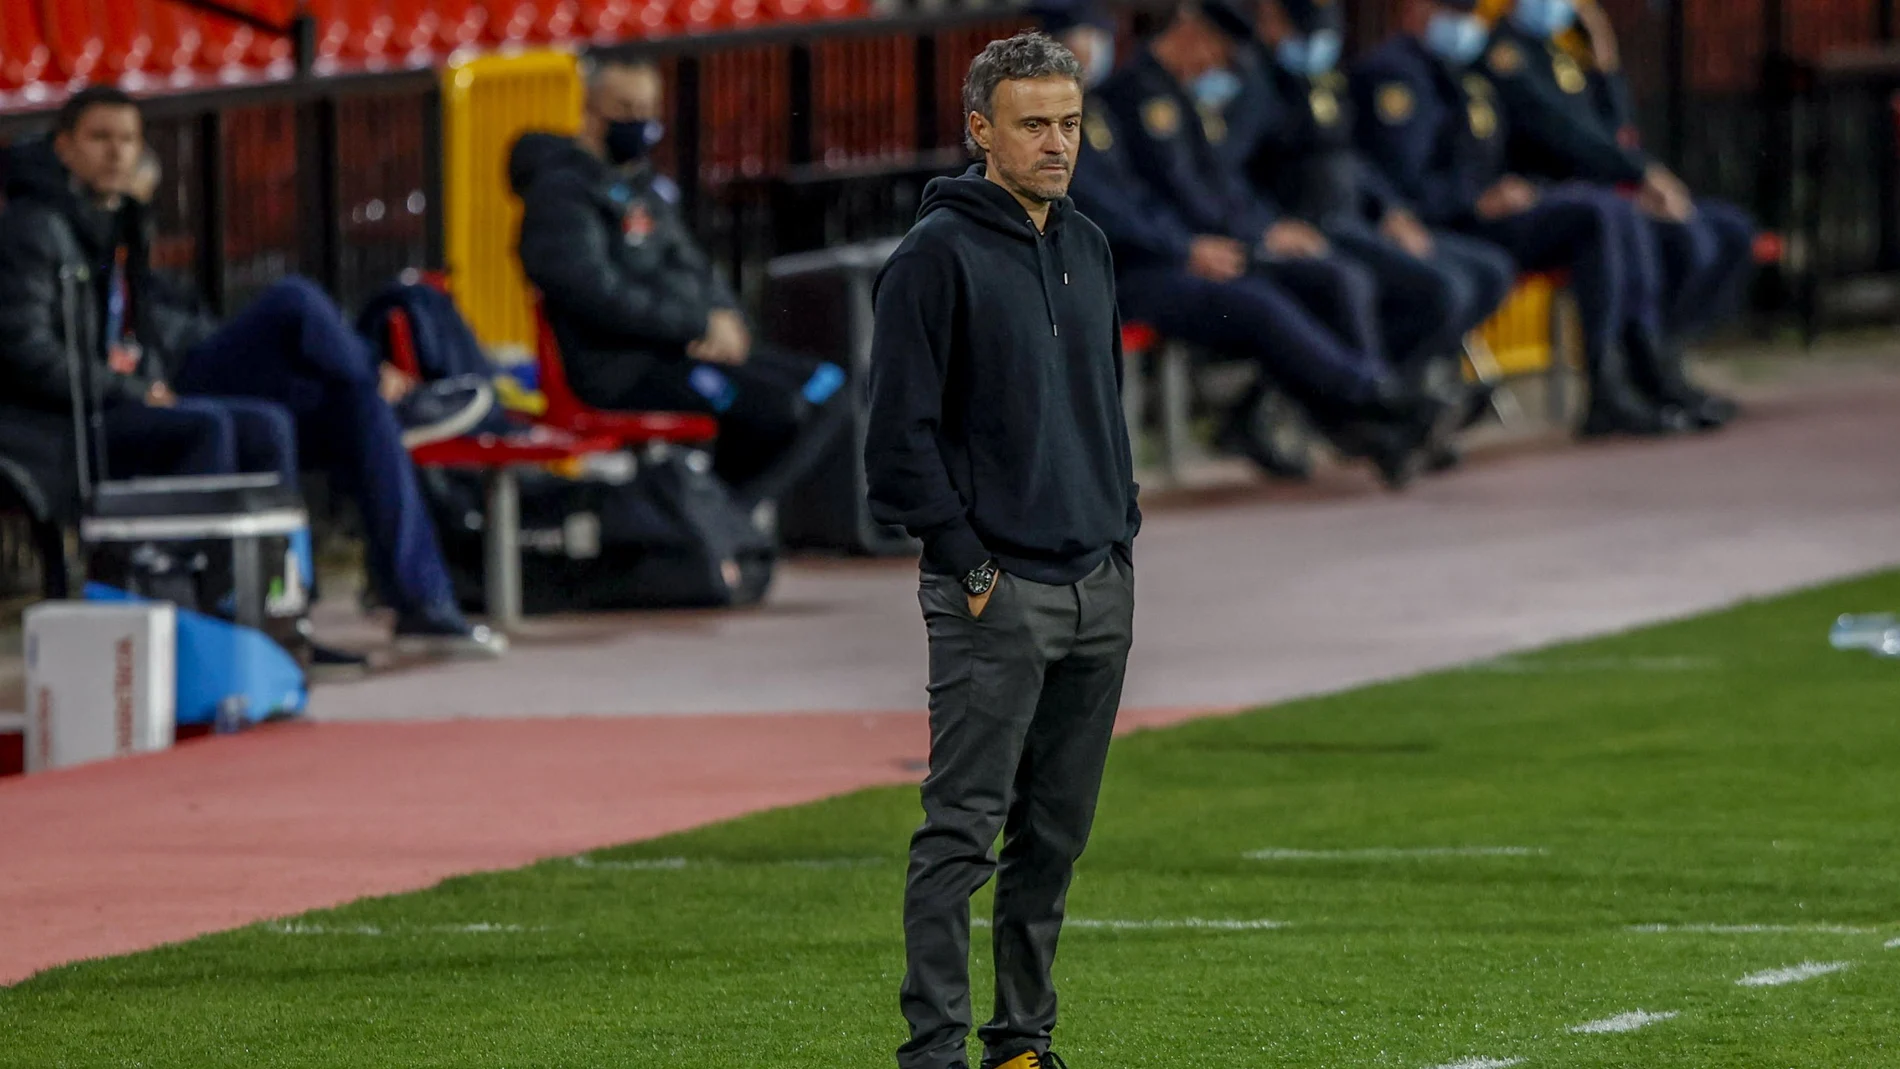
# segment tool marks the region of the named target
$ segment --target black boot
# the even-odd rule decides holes
[[[1681,347],[1666,343],[1652,331],[1634,327],[1630,332],[1625,345],[1631,378],[1658,406],[1680,410],[1686,430],[1714,430],[1723,427],[1739,414],[1739,406],[1733,400],[1700,390],[1687,378],[1685,357]]]
[[[1625,370],[1625,353],[1604,354],[1588,369],[1590,394],[1588,411],[1578,430],[1579,437],[1594,438],[1616,435],[1659,436],[1674,434],[1686,429],[1687,419],[1679,408],[1648,402],[1637,392]],[[1645,367],[1645,372],[1653,374],[1655,366],[1652,362]]]
[[[1229,412],[1215,438],[1215,447],[1222,452],[1245,457],[1271,479],[1302,482],[1310,480],[1313,471],[1304,432],[1291,405],[1284,396],[1265,390],[1253,390]]]

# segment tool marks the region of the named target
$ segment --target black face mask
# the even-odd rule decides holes
[[[611,121],[605,130],[604,145],[609,160],[617,166],[642,160],[647,156],[651,148],[663,137],[664,127],[658,120]]]

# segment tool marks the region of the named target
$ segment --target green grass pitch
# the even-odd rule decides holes
[[[1900,1066],[1900,664],[1828,649],[1824,633],[1834,613],[1900,605],[1900,576],[1885,575],[1610,638],[1122,739],[1114,746],[1097,834],[1079,870],[1057,972],[1064,1002],[1056,1046],[1076,1069],[1469,1066],[1820,1069]],[[871,791],[518,871],[466,876],[421,893],[373,900],[125,957],[66,966],[0,992],[0,1066],[675,1067],[715,1069],[886,1067],[902,1034],[894,995],[902,964],[897,908],[907,836],[919,817],[914,788]],[[1658,1018],[1629,1031],[1573,1029],[1640,1011]],[[973,964],[985,1006],[987,950]]]

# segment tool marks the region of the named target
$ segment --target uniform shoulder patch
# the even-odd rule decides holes
[[[1109,123],[1097,112],[1087,112],[1083,119],[1083,132],[1089,146],[1096,152],[1108,152],[1113,148],[1114,139]]]
[[[1584,92],[1588,85],[1587,78],[1579,64],[1567,53],[1555,51],[1552,60],[1552,70],[1554,79],[1561,90],[1567,94],[1574,95]]]
[[[1524,67],[1524,56],[1515,44],[1507,41],[1501,41],[1494,45],[1487,55],[1487,62],[1492,71],[1501,76],[1513,76]]]
[[[1147,101],[1142,108],[1142,119],[1144,127],[1150,135],[1158,139],[1170,138],[1179,131],[1181,120],[1180,109],[1172,98],[1165,96],[1157,96]]]
[[[1409,121],[1415,110],[1415,99],[1409,86],[1399,82],[1389,82],[1380,86],[1376,93],[1375,106],[1380,119],[1390,125],[1399,125]]]
[[[1309,93],[1309,105],[1315,122],[1322,127],[1331,127],[1336,125],[1341,117],[1341,109],[1337,95],[1331,88],[1324,86],[1317,86]]]

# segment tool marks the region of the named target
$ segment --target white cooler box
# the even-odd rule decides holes
[[[25,769],[30,773],[124,755],[169,748],[175,736],[176,611],[169,603],[123,603],[45,602],[28,609],[23,618],[27,674],[25,721]]]

